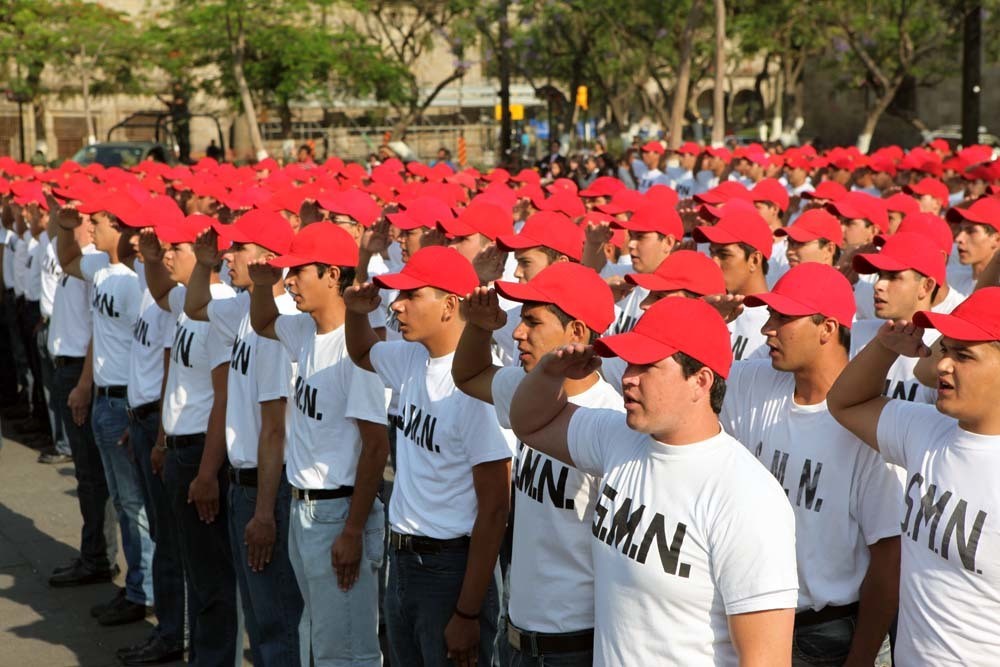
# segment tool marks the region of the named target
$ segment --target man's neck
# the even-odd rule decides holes
[[[941,284],[937,292],[936,296],[932,303],[932,307],[936,306],[942,303],[947,297],[950,292],[950,287],[946,284]]]
[[[438,332],[420,342],[427,350],[431,358],[437,358],[445,356],[454,352],[457,348],[464,326],[450,323],[443,323]]]
[[[750,277],[736,290],[733,293],[737,295],[746,295],[763,293],[768,291],[766,279],[762,273],[755,273]]]
[[[568,397],[573,397],[582,394],[597,384],[601,377],[596,372],[587,377],[579,380],[568,379],[564,381],[563,386]]]
[[[827,394],[834,383],[848,362],[847,351],[838,344],[832,343],[837,346],[836,351],[831,350],[829,354],[821,355],[823,358],[817,360],[810,366],[794,372],[795,386],[793,397],[794,402],[799,405],[816,405],[826,400]]]
[[[721,428],[717,415],[709,409],[707,405],[690,411],[670,430],[651,434],[654,439],[667,445],[680,446],[699,443],[719,435]]]
[[[992,258],[993,257],[988,257],[988,258],[970,265],[972,270],[972,277],[976,280],[978,280],[989,264]]]
[[[320,308],[315,310],[310,313],[315,323],[317,334],[327,334],[339,328],[344,324],[346,311],[343,300],[338,297],[334,297]]]

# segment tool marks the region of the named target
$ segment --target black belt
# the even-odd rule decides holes
[[[256,467],[252,468],[240,468],[230,467],[228,473],[230,482],[241,486],[252,487],[257,487],[258,483],[258,470]]]
[[[354,490],[354,486],[343,486],[335,489],[300,489],[296,487],[291,487],[291,494],[294,499],[307,501],[343,498],[352,496]]]
[[[520,652],[531,657],[536,657],[548,654],[553,654],[588,651],[593,649],[594,635],[593,629],[567,633],[540,633],[524,631],[513,625],[508,618],[507,625],[507,635],[510,645]]]
[[[403,417],[400,415],[394,415],[388,414],[388,427],[403,430]]]
[[[85,357],[66,356],[55,356],[53,359],[53,364],[56,368],[60,368],[72,365],[83,364],[85,360]]]
[[[393,549],[407,551],[418,554],[435,554],[449,548],[467,547],[470,542],[469,535],[450,539],[439,539],[422,536],[404,534],[394,531],[390,531],[389,544]]]
[[[122,399],[127,398],[127,387],[124,385],[119,385],[115,386],[104,386],[106,387],[98,386],[97,389],[97,395],[110,398],[118,398]]]
[[[812,626],[831,621],[854,616],[858,613],[859,603],[855,602],[850,604],[841,606],[835,606],[829,605],[817,611],[807,610],[796,613],[794,624],[796,628]]]
[[[129,417],[135,421],[142,420],[160,411],[160,406],[158,401],[153,401],[133,408],[129,407],[127,410]]]
[[[173,436],[169,435],[165,436],[165,446],[170,450],[181,449],[196,446],[204,445],[205,439],[205,433]]]

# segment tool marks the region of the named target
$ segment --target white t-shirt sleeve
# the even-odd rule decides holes
[[[347,393],[348,398],[345,416],[357,420],[361,420],[384,425],[388,423],[386,405],[386,393],[382,382],[376,374],[351,365],[349,372],[349,385]]]
[[[214,369],[220,365],[229,363],[232,358],[232,345],[224,340],[222,333],[215,327],[209,325],[206,345],[207,357],[209,361],[209,368]]]
[[[501,429],[492,406],[488,404],[463,394],[464,403],[460,439],[466,452],[468,463],[473,466],[488,462],[512,458],[513,454],[514,442],[509,442]]]
[[[110,261],[109,256],[103,252],[94,252],[96,253],[83,254],[80,258],[80,271],[86,281],[93,281],[95,275],[100,269],[110,266]]]
[[[171,314],[167,315],[168,319],[166,324],[163,328],[163,332],[162,347],[165,349],[171,349],[173,345],[173,342],[176,331],[176,318]]]
[[[620,412],[608,409],[598,409],[578,408],[573,415],[568,426],[567,437],[568,448],[574,467],[596,476],[603,477],[606,472],[607,449],[614,446],[615,432],[627,428],[624,422],[624,415]]]
[[[258,336],[256,342],[255,361],[255,369],[258,394],[258,402],[265,402],[289,397],[292,374],[292,366],[291,361],[284,345],[278,341]]]
[[[183,315],[185,298],[186,298],[186,286],[178,284],[168,292],[168,296],[167,298],[171,313],[178,318]]]
[[[908,469],[912,446],[924,440],[940,419],[949,419],[939,414],[933,405],[917,404],[901,400],[891,400],[882,408],[877,427],[877,441],[883,457],[889,462]]]
[[[406,376],[411,357],[415,352],[415,348],[418,344],[405,341],[386,341],[377,343],[370,349],[369,356],[372,367],[385,386],[397,392],[402,391],[402,384]]]
[[[498,422],[504,429],[510,429],[510,409],[513,397],[519,384],[526,375],[523,369],[518,367],[505,367],[497,370],[494,375],[491,387],[492,396]]]
[[[224,341],[231,345],[238,336],[240,323],[245,313],[245,301],[238,296],[234,296],[226,299],[214,299],[207,305],[207,316],[213,327],[219,331]]]
[[[275,321],[274,328],[278,339],[284,346],[291,358],[297,361],[302,350],[311,338],[315,336],[315,322],[309,314],[303,313],[294,315],[279,315]]]

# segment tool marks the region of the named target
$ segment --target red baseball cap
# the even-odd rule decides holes
[[[938,313],[931,311],[918,311],[913,318],[913,322],[920,327],[937,329],[943,336],[962,341],[1000,341],[1000,287],[993,286],[977,290],[953,310],[950,314]]]
[[[926,236],[910,232],[911,233],[897,233],[887,238],[879,253],[866,253],[855,255],[852,264],[856,272],[863,274],[877,273],[881,270],[890,271],[899,271],[910,269],[932,278],[940,285],[945,283],[945,258],[934,243],[929,242]]]
[[[703,225],[694,228],[692,235],[695,241],[713,243],[723,245],[738,243],[744,243],[759,251],[764,256],[765,260],[770,258],[773,246],[773,235],[768,223],[755,211],[751,211],[740,208],[736,209],[724,208],[717,223],[712,226]]]
[[[229,243],[253,243],[280,255],[289,253],[293,239],[295,235],[288,221],[279,212],[263,209],[254,209],[241,216],[232,224],[224,225],[214,220],[211,227],[218,233],[219,237]]]
[[[582,253],[585,237],[583,230],[563,214],[549,211],[542,211],[529,216],[521,230],[516,234],[498,236],[496,241],[501,250],[512,251],[543,246],[556,251],[578,262],[582,260]]]
[[[827,210],[849,220],[862,219],[867,221],[875,226],[883,233],[887,233],[889,225],[888,220],[888,214],[882,199],[863,192],[849,192],[841,198],[831,202],[826,205]]]
[[[694,200],[705,204],[716,204],[723,203],[733,198],[751,200],[752,196],[747,188],[737,181],[724,181],[717,186],[705,192],[694,195]]]
[[[657,140],[650,140],[641,146],[641,152],[650,152],[662,155],[666,152],[661,142]]]
[[[904,215],[919,212],[919,203],[912,197],[903,193],[899,192],[883,200],[885,206],[887,211],[904,213]]]
[[[724,378],[728,376],[732,361],[730,334],[723,319],[715,309],[700,299],[669,298],[660,300],[642,315],[631,332],[601,338],[594,342],[594,349],[597,354],[604,357],[617,356],[627,363],[642,365],[655,363],[671,356],[677,352],[682,352],[695,359]]]
[[[610,176],[599,176],[589,186],[578,193],[579,197],[592,197],[611,196],[622,189],[626,188],[625,184],[617,178]]]
[[[946,222],[938,216],[930,213],[918,212],[908,214],[902,219],[896,233],[917,233],[931,241],[945,256],[950,255],[953,243],[953,238],[951,230]],[[883,245],[890,236],[885,234],[880,234],[875,237],[874,242],[876,246]]]
[[[689,155],[699,155],[703,149],[698,143],[689,141],[684,143],[674,150],[675,153]]]
[[[666,292],[684,290],[702,296],[725,293],[725,283],[721,269],[712,259],[702,253],[690,250],[679,250],[673,252],[664,259],[653,273],[646,274],[630,273],[625,276],[626,281],[644,288],[652,292]]]
[[[453,248],[442,246],[429,246],[420,249],[410,257],[401,272],[377,276],[373,278],[373,282],[384,289],[413,290],[429,286],[463,297],[470,293],[479,283],[478,277],[470,262]]]
[[[778,237],[787,236],[798,243],[805,243],[819,239],[825,239],[839,247],[843,247],[843,231],[839,220],[825,209],[809,209],[801,214],[792,225],[775,230],[773,235]]]
[[[343,215],[348,216],[358,223],[365,227],[369,227],[381,216],[381,207],[373,200],[369,194],[357,189],[353,189],[340,192],[326,192],[317,194],[316,200],[320,207],[336,215]]]
[[[513,221],[511,212],[500,207],[495,204],[483,201],[473,201],[453,219],[441,220],[437,223],[449,238],[468,236],[475,233],[483,234],[492,241],[502,234],[509,234],[513,232]]]
[[[389,221],[398,228],[402,230],[408,230],[422,227],[430,229],[436,229],[439,222],[455,219],[455,213],[447,203],[435,197],[421,196],[401,204],[401,211],[386,214]]]
[[[988,225],[1000,231],[1000,200],[992,197],[982,197],[967,208],[952,207],[946,215],[947,222],[958,223],[965,221]]]
[[[269,261],[269,265],[276,267],[294,267],[316,263],[345,267],[357,266],[359,253],[357,244],[348,232],[334,224],[326,222],[317,222],[302,228],[293,238],[288,252]]]
[[[94,190],[94,197],[80,203],[78,209],[79,213],[91,214],[99,212],[105,212],[114,216],[123,223],[129,226],[136,227],[141,226],[139,216],[139,206],[132,197],[120,190]]]
[[[847,189],[840,184],[834,181],[824,181],[818,184],[813,191],[806,192],[801,195],[803,199],[837,201],[848,193]]]
[[[166,217],[153,227],[157,236],[161,242],[169,244],[194,243],[196,239],[205,229],[213,226],[215,219],[202,214],[194,214],[184,217]],[[220,248],[225,246],[220,238]]]
[[[656,205],[666,208],[675,208],[679,200],[676,191],[666,185],[660,184],[655,184],[648,189],[645,193],[641,195],[643,204]]]
[[[518,172],[518,174],[512,177],[511,180],[519,183],[540,185],[541,175],[536,171],[529,168],[525,168]]]
[[[629,219],[624,221],[615,219],[610,222],[612,226],[635,232],[656,232],[666,236],[671,235],[678,240],[683,237],[683,225],[680,217],[675,209],[646,204],[633,213]]]
[[[930,177],[927,177],[920,180],[917,184],[904,186],[903,191],[908,194],[918,196],[929,195],[938,200],[944,208],[948,206],[950,194],[947,186],[938,179]]]
[[[582,321],[592,331],[603,333],[614,320],[614,298],[609,286],[593,269],[569,262],[560,262],[548,266],[526,283],[499,281],[494,283],[497,293],[511,301],[520,302],[536,302],[554,305],[572,318]]]
[[[596,210],[611,215],[616,215],[627,212],[629,213],[633,212],[642,206],[645,200],[642,194],[635,190],[627,189],[623,189],[612,195],[610,203],[598,205]]]
[[[767,306],[781,314],[793,317],[818,314],[835,319],[843,326],[850,328],[856,311],[856,307],[853,287],[841,272],[831,266],[814,262],[807,262],[792,267],[776,282],[771,292],[749,295],[744,300],[745,305],[750,307]]]
[[[778,180],[771,178],[766,178],[758,182],[751,191],[752,202],[770,202],[777,206],[782,212],[786,211],[789,204],[789,196],[785,187]]]
[[[577,194],[567,191],[561,191],[554,194],[540,203],[539,210],[560,212],[572,218],[583,216],[587,209]]]

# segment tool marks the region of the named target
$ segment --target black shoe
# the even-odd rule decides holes
[[[99,617],[107,611],[117,606],[125,596],[126,592],[124,588],[120,588],[109,601],[97,604],[91,607],[90,611],[90,615],[95,618]]]
[[[76,560],[69,568],[57,570],[49,579],[49,585],[55,587],[72,587],[100,583],[110,582],[118,572],[117,564],[108,569],[95,570],[84,565],[81,560]]]
[[[149,608],[143,604],[137,604],[128,600],[123,595],[115,601],[102,613],[97,618],[98,623],[103,626],[114,626],[127,624],[144,620],[149,612]]]
[[[38,458],[38,463],[49,464],[58,464],[72,462],[72,456],[67,454],[59,453],[54,447],[45,451],[41,452]]]
[[[125,658],[128,654],[135,653],[142,650],[159,638],[155,629],[147,638],[140,643],[120,648],[116,650],[116,656],[120,659]]]
[[[159,637],[153,637],[148,643],[132,652],[125,653],[119,652],[118,657],[125,665],[148,665],[165,663],[183,659],[183,643],[170,643]]]

